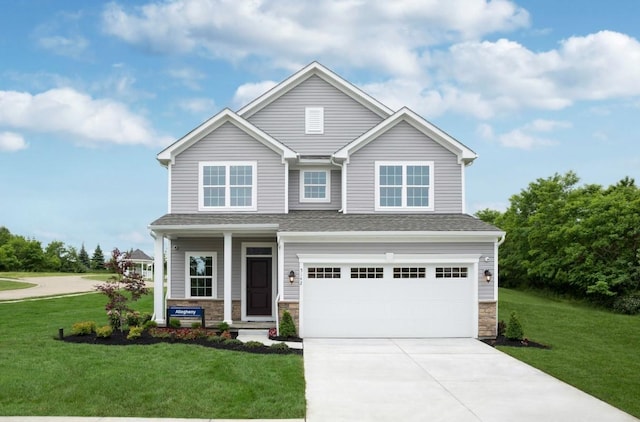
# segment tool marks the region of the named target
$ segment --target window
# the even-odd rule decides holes
[[[341,268],[337,267],[313,267],[309,268],[308,267],[307,276],[310,279],[320,279],[341,278]]]
[[[426,278],[426,267],[394,267],[393,272],[393,278]]]
[[[199,185],[199,210],[221,209],[256,210],[256,162],[200,162],[199,167],[200,176]]]
[[[433,210],[433,162],[376,162],[376,187],[375,210],[401,209]]]
[[[351,279],[358,278],[383,278],[383,267],[351,267]]]
[[[215,275],[216,267],[216,252],[188,252],[185,254],[186,262],[186,288],[188,297],[205,297],[214,298],[216,295],[216,279]]]
[[[326,170],[300,170],[300,202],[330,202],[330,171]]]
[[[305,107],[305,134],[324,134],[324,107]]]
[[[468,269],[465,267],[436,267],[436,278],[467,278]]]

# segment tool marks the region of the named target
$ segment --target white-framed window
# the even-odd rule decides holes
[[[436,267],[435,272],[435,278],[468,278],[468,267]]]
[[[351,275],[351,279],[362,278],[384,278],[384,267],[350,267]]]
[[[199,210],[221,209],[234,210],[256,210],[257,184],[257,162],[199,162]]]
[[[404,161],[400,162],[375,162],[375,210],[421,210],[430,211],[434,210],[433,199],[433,176],[434,166],[432,161]]]
[[[312,279],[330,279],[337,278],[337,279],[341,278],[341,267],[309,267],[307,270],[307,278]]]
[[[324,107],[305,107],[305,134],[324,134]]]
[[[313,169],[308,170],[300,170],[300,202],[330,202],[330,190],[331,178],[329,170]]]
[[[393,267],[393,278],[426,278],[426,267]]]
[[[185,283],[186,297],[194,297],[217,298],[217,283],[216,279],[217,265],[217,252],[185,252]]]

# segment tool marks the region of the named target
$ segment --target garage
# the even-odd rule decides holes
[[[301,286],[300,311],[302,337],[337,337],[341,338],[376,337],[406,338],[411,337],[476,337],[478,329],[477,270],[478,257],[468,258],[460,257],[434,262],[434,258],[413,258],[404,262],[395,259],[393,263],[368,261],[361,258],[355,262],[331,262],[323,263],[308,257],[299,270],[304,276]]]

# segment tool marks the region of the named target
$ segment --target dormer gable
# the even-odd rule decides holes
[[[194,144],[226,123],[230,123],[246,133],[250,136],[281,155],[283,160],[297,157],[297,153],[286,146],[229,109],[226,108],[159,153],[156,158],[164,167],[173,162],[176,156]]]
[[[456,155],[459,163],[469,165],[477,158],[477,154],[472,150],[461,143],[451,136],[406,107],[403,107],[392,115],[362,135],[334,153],[333,157],[337,159],[348,160],[351,155],[384,133],[396,126],[401,122],[406,122],[442,146]]]

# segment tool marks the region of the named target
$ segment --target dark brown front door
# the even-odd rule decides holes
[[[247,316],[272,316],[272,257],[247,257]]]

